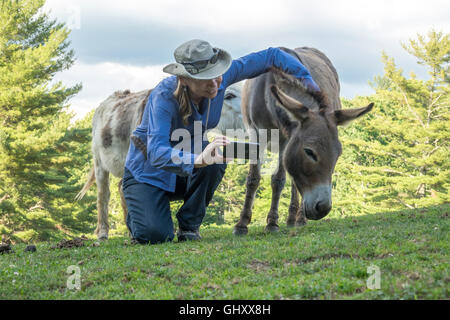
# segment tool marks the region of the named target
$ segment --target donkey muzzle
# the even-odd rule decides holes
[[[332,207],[331,194],[331,185],[327,185],[323,184],[316,187],[310,191],[303,194],[303,210],[305,211],[305,215],[308,220],[319,220],[326,216],[330,212]]]

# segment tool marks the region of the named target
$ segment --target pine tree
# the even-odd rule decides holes
[[[51,19],[40,10],[44,4],[45,0],[2,0],[0,4],[0,187],[0,234],[8,235],[18,240],[47,239],[57,230],[67,232],[66,228],[69,221],[73,220],[73,212],[67,206],[68,190],[66,184],[71,176],[71,168],[80,160],[72,158],[76,143],[86,145],[89,141],[89,132],[70,127],[71,114],[67,112],[67,101],[81,90],[81,83],[67,89],[61,82],[51,83],[56,73],[69,68],[74,62],[74,51],[69,49],[70,43],[67,39],[70,32],[64,24]]]
[[[449,162],[450,154],[450,121],[449,66],[450,42],[449,35],[434,31],[430,31],[427,38],[418,34],[417,40],[410,40],[408,44],[403,44],[404,48],[418,59],[418,63],[426,67],[430,78],[426,80],[419,80],[413,72],[408,79],[403,74],[402,69],[396,66],[394,59],[383,53],[384,75],[375,78],[373,85],[377,93],[369,97],[359,97],[351,101],[344,101],[344,105],[348,107],[363,105],[369,101],[375,102],[376,106],[369,116],[354,123],[343,132],[344,155],[338,164],[336,190],[339,196],[340,206],[352,210],[363,208],[367,211],[394,210],[401,208],[414,208],[449,202],[450,172]]]

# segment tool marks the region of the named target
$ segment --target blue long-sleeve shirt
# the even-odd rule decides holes
[[[173,94],[177,86],[177,79],[174,75],[161,81],[154,89],[150,95],[140,124],[132,134],[146,144],[147,156],[131,142],[127,156],[125,166],[132,174],[137,181],[150,184],[170,192],[175,192],[176,175],[185,176],[191,175],[194,168],[194,160],[207,144],[207,142],[201,143],[200,150],[194,150],[194,132],[200,132],[194,129],[194,121],[199,125],[201,120],[203,134],[205,130],[215,128],[219,122],[226,88],[234,83],[261,75],[272,67],[276,67],[300,79],[313,80],[308,70],[295,58],[278,48],[268,48],[268,49],[247,55],[233,61],[229,69],[223,76],[223,80],[215,98],[210,100],[210,113],[207,126],[206,125],[208,99],[203,99],[198,110],[194,107],[188,121],[188,126],[184,125],[179,112],[179,105]],[[183,148],[179,148],[180,144],[180,134],[184,132],[190,134],[191,143],[183,144]],[[178,129],[186,129],[183,131],[174,131]]]

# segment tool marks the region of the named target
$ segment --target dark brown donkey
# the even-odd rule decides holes
[[[326,216],[332,208],[331,191],[331,179],[337,160],[341,153],[342,149],[338,136],[337,126],[344,124],[365,114],[372,109],[373,103],[364,108],[341,110],[340,96],[340,87],[337,72],[330,61],[323,53],[316,49],[303,47],[293,50],[280,48],[298,59],[306,66],[321,89],[321,94],[310,94],[301,83],[293,77],[275,69],[256,78],[249,80],[243,88],[241,109],[246,127],[258,132],[258,129],[279,129],[279,155],[278,166],[272,176],[272,203],[267,218],[266,231],[278,231],[278,206],[281,193],[285,183],[287,170],[293,180],[287,226],[300,226],[305,224],[307,219],[318,220]],[[247,226],[251,220],[253,203],[260,180],[261,162],[251,165],[247,179],[245,203],[239,221],[234,228],[234,235],[245,235],[248,231]],[[297,190],[302,196],[302,205],[299,207],[299,199]]]

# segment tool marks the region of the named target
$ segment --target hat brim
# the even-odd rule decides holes
[[[188,72],[182,64],[178,63],[173,63],[168,65],[163,68],[163,72],[178,76],[184,77],[201,80],[207,80],[214,79],[224,74],[228,70],[231,65],[232,61],[231,55],[227,52],[225,50],[219,49],[219,56],[216,64],[210,68],[206,70],[200,72],[196,74],[192,74]]]

